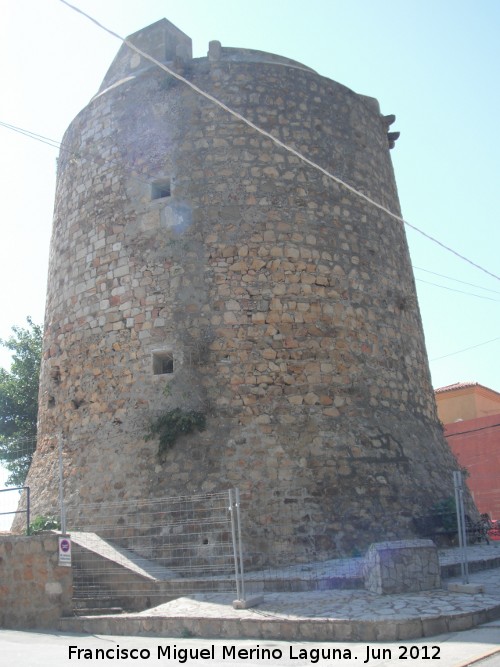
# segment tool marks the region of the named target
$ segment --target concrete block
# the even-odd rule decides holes
[[[479,594],[484,593],[484,586],[479,584],[475,584],[467,583],[468,584],[460,583],[449,583],[447,587],[449,592],[461,593],[472,594]]]
[[[247,600],[233,600],[233,608],[238,610],[247,609],[256,606],[264,601],[264,595],[255,596],[245,599]]]

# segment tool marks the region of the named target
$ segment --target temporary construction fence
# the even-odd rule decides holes
[[[292,519],[287,504],[286,513],[277,505],[270,509],[281,526],[283,537],[262,545],[263,553],[245,548],[244,537],[246,531],[244,523],[245,507],[236,488],[224,492],[180,497],[67,507],[65,531],[71,536],[75,586],[74,593],[78,605],[100,606],[100,601],[108,600],[111,606],[133,609],[139,609],[184,595],[230,592],[238,601],[266,591],[296,591],[363,587],[363,560],[360,553],[350,557],[319,561],[312,545],[309,559],[298,563],[293,554],[293,544],[288,537]],[[258,564],[266,561],[274,564],[265,568]]]
[[[97,606],[105,600],[109,606],[131,609],[142,609],[184,595],[230,592],[236,599],[243,600],[258,593],[364,588],[364,551],[355,551],[331,559],[320,558],[326,539],[335,540],[335,535],[322,535],[320,551],[316,549],[317,541],[302,535],[290,536],[297,508],[278,500],[268,510],[282,529],[282,537],[273,529],[274,540],[262,545],[262,552],[247,548],[244,541],[246,533],[245,518],[251,498],[247,495],[241,500],[237,489],[218,493],[94,505],[82,505],[67,508],[66,529],[72,538],[75,587],[75,597],[78,605]],[[441,547],[450,546],[461,547],[456,563],[462,563],[462,575],[467,578],[467,562],[466,545],[471,542],[482,542],[484,535],[477,532],[472,535],[460,518],[465,517],[460,489],[457,485],[458,523],[451,524],[455,515],[442,513],[443,502],[436,504],[441,513],[424,518],[422,537],[434,539]],[[310,540],[309,557],[299,562],[292,551],[295,539]],[[400,517],[395,514],[391,517],[395,525],[401,525]],[[403,540],[416,536],[408,534],[398,536]],[[347,514],[339,520],[348,522],[350,518]],[[380,541],[385,541],[387,536],[381,532]],[[262,566],[267,561],[273,565]]]
[[[75,574],[74,596],[76,600],[96,603],[98,599],[113,599],[117,606],[133,609],[142,608],[186,594],[214,592],[230,592],[236,597],[242,597],[241,536],[238,495],[236,490],[189,496],[93,505],[82,505],[66,508],[66,530],[72,539],[72,555]]]
[[[296,591],[363,587],[363,559],[359,556],[317,561],[312,549],[310,561],[297,563],[290,551],[279,552],[279,544],[287,544],[286,538],[265,545],[266,554],[258,554],[244,547],[244,511],[237,488],[225,492],[179,497],[66,507],[66,530],[71,537],[74,575],[74,595],[77,607],[99,607],[106,602],[106,606],[134,609],[142,609],[184,595],[230,592],[238,601],[266,591]],[[290,516],[282,514],[276,518],[281,522],[284,537],[288,533]],[[258,568],[255,563],[271,559],[276,565]]]

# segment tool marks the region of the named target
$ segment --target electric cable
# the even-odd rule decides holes
[[[496,341],[500,340],[500,336],[496,338],[492,339],[483,342],[476,345],[471,346],[442,356],[431,359],[428,361],[432,362],[446,358],[473,349],[489,344]]]
[[[11,130],[19,133],[23,135],[41,142],[46,144],[54,148],[61,149],[61,144],[57,141],[52,139],[35,133],[20,127],[7,123],[3,121],[0,121],[0,126],[4,127]]]
[[[472,287],[495,293],[500,295],[500,291],[485,287],[472,283],[467,282],[450,276],[432,271],[413,265],[412,265],[414,270],[424,271],[424,272],[443,278],[466,285]]]
[[[468,430],[459,432],[457,433],[450,433],[445,436],[448,438],[453,437],[461,435],[465,435],[471,433],[497,428],[500,426],[500,422],[493,424]]]
[[[207,99],[263,136],[269,139],[276,145],[292,154],[306,164],[319,171],[329,179],[346,189],[372,206],[385,213],[402,224],[407,226],[474,267],[499,280],[500,276],[493,273],[471,260],[467,258],[393,212],[389,209],[358,190],[308,158],[300,152],[280,140],[272,134],[261,128],[245,117],[229,107],[221,101],[205,91],[136,46],[129,39],[124,38],[95,19],[84,11],[65,0],[58,0],[69,8],[85,17],[100,28],[120,41],[139,55],[189,87],[196,93]]]
[[[60,152],[67,153],[71,159],[75,159],[84,160],[96,164],[100,164],[92,154],[84,150],[76,151],[67,147],[63,143],[28,130],[11,124],[4,121],[0,121],[0,126],[18,133],[22,135],[48,145],[59,150]],[[141,183],[149,185],[151,180],[146,181],[133,172],[129,176]],[[123,165],[116,160],[108,157],[105,161],[106,164],[122,167]],[[144,170],[141,172],[145,177],[154,178]]]
[[[444,285],[440,285],[435,283],[418,278],[415,278],[416,281],[425,284],[429,285],[457,293],[466,295],[495,302],[500,302],[500,299],[495,299],[491,297],[483,295],[480,295],[449,287]]]

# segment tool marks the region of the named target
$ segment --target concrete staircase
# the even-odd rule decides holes
[[[124,610],[122,606],[123,600],[119,598],[114,598],[112,592],[95,583],[93,576],[85,573],[81,566],[73,564],[73,612],[75,616],[115,615],[123,613]]]
[[[74,580],[74,615],[82,616],[112,614],[141,611],[170,601],[193,592],[225,592],[234,590],[234,578],[229,576],[186,577],[184,573],[174,571],[104,539],[95,533],[71,531],[72,561]]]
[[[165,602],[177,597],[168,592],[168,583],[176,578],[174,573],[159,564],[153,563],[129,550],[120,547],[90,532],[71,532],[72,543],[73,589],[74,615],[92,615],[115,614],[125,611],[138,611],[160,602]]]

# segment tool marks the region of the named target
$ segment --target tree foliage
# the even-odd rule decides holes
[[[7,340],[0,339],[0,345],[13,352],[10,371],[0,368],[0,460],[10,474],[6,482],[8,486],[23,486],[36,445],[38,402],[38,391],[42,344],[42,328],[27,317],[28,328],[12,327],[13,335]]]

